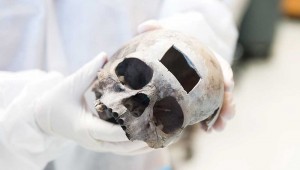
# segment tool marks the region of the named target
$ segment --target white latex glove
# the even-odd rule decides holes
[[[222,70],[224,79],[224,91],[225,89],[223,104],[221,109],[219,118],[217,120],[213,126],[213,129],[219,131],[223,130],[226,124],[226,121],[234,117],[235,111],[235,105],[233,99],[233,92],[234,86],[233,73],[230,64],[222,57],[218,54],[219,53],[214,52],[215,55],[218,60]],[[156,20],[148,20],[138,26],[138,33],[143,33],[148,31],[152,31],[152,30],[165,28],[169,29],[169,26],[165,27],[163,22]],[[191,36],[192,35],[193,29],[189,29],[188,32]],[[186,30],[183,28],[174,28],[174,30]],[[209,44],[212,42],[206,43],[203,44],[207,45],[210,49]],[[206,34],[206,32],[202,32],[202,34]]]
[[[55,135],[74,140],[84,147],[94,151],[107,152],[111,152],[119,154],[133,154],[142,153],[151,150],[146,143],[138,141],[133,142],[128,140],[120,126],[112,124],[100,119],[92,114],[87,108],[85,101],[84,94],[96,78],[99,70],[103,65],[107,58],[106,54],[102,53],[97,56],[97,57],[73,74],[65,78],[53,88],[48,91],[40,97],[36,104],[35,116],[37,124],[46,134],[55,136]]]
[[[226,124],[226,121],[231,119],[234,117],[235,113],[235,104],[233,98],[234,83],[233,74],[231,67],[227,61],[218,54],[216,53],[214,53],[219,62],[220,65],[223,73],[224,81],[224,95],[223,104],[221,109],[219,118],[217,120],[213,126],[214,129],[218,131],[223,130]]]

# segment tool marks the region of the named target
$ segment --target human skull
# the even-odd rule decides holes
[[[212,126],[218,116],[223,101],[224,87],[222,73],[219,65],[212,52],[211,52],[195,39],[177,32],[162,30],[157,30],[142,34],[134,38],[127,44],[113,55],[110,60],[100,72],[93,88],[96,96],[96,102],[95,107],[101,119],[103,119],[117,122],[125,132],[129,140],[138,140],[145,141],[149,147],[156,148],[164,147],[171,143],[179,137],[182,131],[186,126],[201,122],[208,127]]]

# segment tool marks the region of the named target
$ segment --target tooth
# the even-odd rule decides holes
[[[118,77],[121,83],[124,84],[125,82],[125,77],[124,76],[120,76]]]
[[[95,107],[100,104],[102,104],[100,100],[98,98],[95,102]]]
[[[96,110],[99,112],[104,112],[107,108],[104,104],[100,104],[96,106]]]

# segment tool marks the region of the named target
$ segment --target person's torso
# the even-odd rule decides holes
[[[102,0],[95,0],[82,2],[77,0],[70,0],[52,1],[52,0],[25,2],[7,0],[2,2],[0,6],[0,40],[0,70],[18,71],[28,69],[56,70],[68,74],[76,70],[85,63],[100,52],[104,51],[111,55],[115,51],[124,43],[136,34],[137,25],[144,21],[158,16],[161,0],[145,1],[147,0],[131,0],[127,1],[121,0],[112,0],[108,1]]]

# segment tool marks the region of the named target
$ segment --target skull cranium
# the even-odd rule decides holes
[[[177,32],[162,30],[158,30],[142,34],[136,37],[113,55],[111,59],[99,73],[98,78],[93,89],[96,95],[96,109],[101,119],[116,121],[123,128],[129,140],[141,140],[146,142],[150,147],[155,148],[165,147],[179,137],[180,134],[185,127],[199,122],[204,122],[207,126],[211,126],[218,116],[223,101],[224,87],[222,73],[217,61],[211,52],[202,45],[197,40]]]

